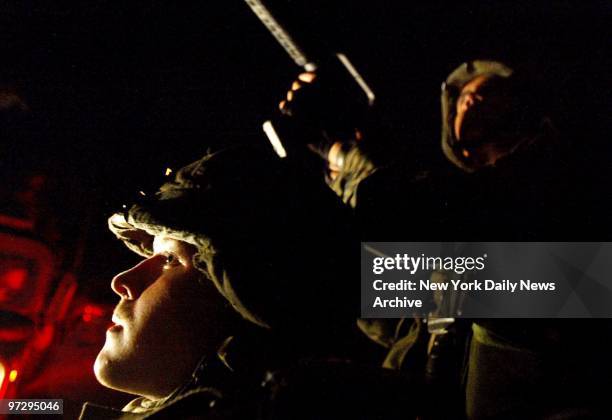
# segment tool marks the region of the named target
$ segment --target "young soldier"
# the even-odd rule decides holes
[[[95,363],[95,375],[104,386],[140,396],[120,412],[86,404],[81,418],[250,418],[338,418],[347,413],[353,418],[372,418],[379,413],[391,415],[396,406],[388,402],[393,392],[403,392],[402,387],[385,388],[385,381],[378,369],[370,371],[355,367],[360,345],[354,322],[359,309],[357,274],[359,245],[354,239],[349,217],[332,192],[319,182],[301,175],[299,167],[252,149],[235,149],[209,155],[183,168],[156,193],[110,218],[109,227],[132,250],[143,256],[145,260],[114,278],[110,286],[121,299],[114,312],[113,323]],[[371,391],[364,384],[379,381],[383,386]]]

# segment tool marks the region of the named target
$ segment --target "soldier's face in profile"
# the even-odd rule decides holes
[[[154,255],[144,260],[129,270],[119,274],[112,280],[111,287],[122,298],[114,311],[113,324],[106,333],[106,341],[95,362],[94,369],[97,379],[105,386],[126,392],[145,396],[154,399],[164,397],[187,380],[203,354],[215,350],[224,338],[229,309],[211,281],[201,281],[202,274],[194,267],[192,260],[196,248],[184,242],[159,236],[154,240]]]

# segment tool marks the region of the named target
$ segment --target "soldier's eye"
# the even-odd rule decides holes
[[[179,260],[177,256],[171,253],[165,255],[165,259],[164,266],[168,267],[177,265],[179,262]]]

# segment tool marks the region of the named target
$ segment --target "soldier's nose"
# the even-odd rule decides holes
[[[138,298],[147,287],[155,281],[160,274],[163,267],[164,256],[157,255],[142,261],[130,269],[120,273],[113,278],[111,282],[111,289],[123,299],[130,300],[134,300]]]

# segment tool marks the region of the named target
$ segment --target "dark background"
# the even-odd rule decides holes
[[[64,266],[73,265],[78,241],[83,258],[77,263],[82,292],[113,300],[108,285],[113,274],[135,261],[106,230],[106,217],[139,190],[158,184],[165,167],[176,168],[201,156],[207,149],[235,143],[267,142],[260,131],[261,123],[275,112],[276,106],[298,70],[242,1],[42,1],[0,2],[0,83],[17,88],[33,112],[27,135],[7,135],[1,148],[6,189],[17,189],[20,183],[19,174],[31,170],[41,171],[51,179],[45,212],[60,227],[56,245],[65,251]],[[288,1],[270,2],[280,18],[292,28],[297,39],[316,53],[346,52],[376,91],[380,107],[398,139],[409,150],[438,149],[440,127],[439,94],[441,81],[461,62],[476,58],[498,59],[518,68],[527,68],[539,79],[558,129],[571,141],[576,156],[606,174],[610,152],[605,124],[609,109],[608,27],[612,7],[610,2],[422,2]],[[606,187],[607,180],[602,176],[601,185],[589,184],[596,191]]]
[[[6,318],[7,312],[0,313],[0,332],[11,333],[26,325],[34,338],[44,336],[41,325],[50,326],[47,347],[32,354],[16,382],[9,384],[9,396],[65,398],[65,416],[75,418],[84,400],[121,406],[129,397],[101,388],[90,369],[101,346],[117,297],[110,290],[111,277],[139,260],[115,239],[106,226],[107,217],[142,191],[158,187],[167,166],[176,169],[212,150],[234,144],[267,144],[260,125],[277,112],[276,106],[299,71],[242,1],[151,1],[67,0],[0,1],[0,218],[8,215],[35,221],[34,230],[11,229],[0,219],[0,233],[6,231],[15,238],[30,236],[51,248],[56,264],[47,303],[61,294],[60,280],[73,273],[78,284],[77,295],[64,295],[67,313],[57,320],[44,311]],[[560,136],[568,143],[576,179],[563,186],[564,198],[576,212],[563,219],[589,229],[565,229],[556,236],[564,240],[603,241],[612,239],[608,213],[611,146],[609,140],[609,26],[612,4],[608,1],[485,2],[379,1],[323,1],[269,0],[272,10],[313,57],[328,57],[335,51],[345,51],[377,94],[377,105],[401,151],[396,154],[427,169],[444,164],[440,151],[440,84],[462,62],[474,59],[496,59],[531,75]],[[28,356],[33,340],[0,342],[0,361],[15,367],[6,349],[19,347]],[[8,93],[15,93],[27,104],[28,112],[7,113]],[[468,207],[478,201],[466,194]]]

